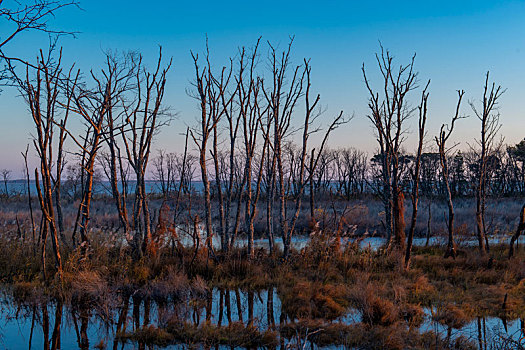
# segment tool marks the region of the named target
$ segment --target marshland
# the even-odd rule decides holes
[[[523,349],[525,345],[525,182],[525,127],[517,111],[503,108],[523,92],[516,85],[519,73],[504,74],[489,61],[478,58],[487,67],[468,78],[476,83],[468,90],[461,89],[463,80],[451,77],[445,86],[439,70],[429,69],[423,44],[423,65],[406,46],[398,58],[380,41],[360,65],[347,64],[359,77],[345,83],[349,93],[359,91],[351,105],[332,98],[327,108],[323,90],[340,97],[345,70],[331,75],[323,68],[316,74],[318,52],[304,53],[304,38],[285,35],[273,41],[257,34],[248,46],[216,45],[207,34],[185,54],[173,53],[173,42],[149,49],[103,49],[94,55],[75,25],[97,35],[103,32],[79,19],[94,21],[92,4],[58,0],[0,1],[0,40],[2,124],[0,169],[0,348],[11,349],[234,349]],[[108,27],[122,37],[139,43],[165,36],[153,29],[138,33],[127,23]],[[192,37],[187,27],[172,22],[178,31]],[[146,5],[143,20],[156,26]],[[496,9],[521,13],[522,6]],[[121,4],[123,13],[137,11]],[[179,45],[188,43],[173,33]],[[323,75],[335,82],[323,85]]]

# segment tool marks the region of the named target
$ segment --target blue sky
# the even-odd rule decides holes
[[[219,64],[235,54],[239,46],[252,46],[259,36],[283,47],[291,34],[295,36],[294,61],[299,64],[304,56],[311,59],[314,90],[321,94],[321,102],[326,109],[324,116],[326,122],[340,110],[355,117],[353,121],[335,132],[331,141],[332,146],[354,146],[372,153],[376,145],[367,117],[367,96],[360,69],[364,62],[373,79],[378,76],[373,55],[379,49],[378,40],[395,55],[399,63],[405,62],[416,52],[416,67],[422,80],[431,79],[429,107],[429,137],[437,133],[441,123],[448,121],[454,109],[457,89],[465,89],[465,99],[477,102],[481,97],[484,75],[489,69],[493,79],[508,90],[501,99],[502,131],[507,143],[515,143],[525,137],[525,120],[521,103],[525,97],[525,1],[327,1],[323,2],[303,1],[230,2],[222,1],[179,2],[175,1],[117,1],[81,0],[81,9],[70,8],[59,13],[50,24],[55,28],[80,32],[76,38],[63,38],[61,42],[66,62],[76,62],[83,69],[95,68],[102,63],[104,50],[139,50],[150,60],[154,59],[159,45],[163,46],[165,56],[173,56],[173,67],[169,76],[165,100],[179,115],[159,136],[155,147],[177,151],[184,140],[179,134],[189,125],[193,125],[198,112],[196,103],[185,93],[193,76],[190,50],[201,52],[208,34],[213,59]],[[0,128],[0,168],[10,168],[18,172],[22,165],[20,153],[30,140],[31,120],[22,99],[17,97],[14,91],[7,89],[0,96],[0,122],[10,128]],[[35,33],[19,35],[5,50],[9,53],[29,58],[47,46],[47,37]],[[478,134],[479,122],[472,117],[459,124],[455,137],[465,149]],[[462,113],[472,115],[470,107],[465,102]],[[0,23],[0,33],[4,33],[5,23]],[[410,139],[407,144],[409,151],[414,143]],[[4,7],[13,0],[4,0]]]

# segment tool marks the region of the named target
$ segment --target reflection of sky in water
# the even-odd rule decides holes
[[[34,349],[44,349],[44,340],[42,307],[38,306],[34,315],[32,307],[17,307],[5,296],[0,307],[0,348],[5,349],[28,349],[32,323],[35,322],[30,346]],[[150,311],[150,324],[157,325],[163,325],[170,316],[177,312],[191,323],[195,323],[198,317],[200,325],[206,321],[206,301],[201,301],[194,314],[192,307],[185,303],[178,304],[168,303],[165,307],[160,307],[152,301]],[[103,342],[107,348],[113,348],[118,318],[120,309],[116,309],[112,315],[113,319],[108,323],[94,312],[90,314],[87,330],[87,334],[90,349]],[[488,343],[500,341],[508,336],[518,342],[522,334],[520,320],[507,321],[507,332],[502,320],[497,318],[487,318],[481,321],[482,327],[482,338]],[[62,320],[60,330],[60,343],[62,349],[70,349],[79,348],[78,337],[81,324],[79,311],[73,315],[70,307],[64,306],[62,312]],[[240,321],[239,310],[244,324],[249,321],[248,304],[249,292],[240,290],[223,291],[223,298],[228,292],[230,297],[230,314],[232,322]],[[268,290],[253,293],[253,324],[261,330],[267,329],[269,323],[268,304]],[[452,330],[451,335],[452,339],[461,336],[478,343],[478,327],[476,318],[460,330]],[[434,331],[445,337],[447,333],[447,327],[432,321],[429,309],[425,309],[426,317],[419,331]],[[220,291],[216,289],[212,292],[211,324],[218,324],[221,312]],[[275,323],[278,327],[281,311],[281,303],[275,289],[273,289],[273,307],[272,312]],[[352,324],[360,321],[360,313],[352,309],[347,314],[334,321],[348,324]],[[56,304],[48,304],[49,327],[48,336],[51,342],[55,321]],[[133,301],[130,300],[126,321],[126,331],[135,329],[133,310]],[[221,325],[228,325],[227,309],[224,297],[223,302]],[[144,303],[140,303],[139,325],[144,325]],[[128,343],[122,348],[127,349],[135,349],[137,344]],[[239,308],[237,302],[237,296],[239,296]]]
[[[16,305],[10,305],[4,302],[2,306],[0,317],[0,348],[8,350],[25,349],[29,348],[30,336],[31,340],[31,349],[45,349],[44,344],[44,334],[42,324],[42,310],[39,305],[38,311],[35,315],[33,333],[31,337],[31,327],[33,320],[33,311],[29,308],[17,309]],[[61,349],[73,349],[80,348],[78,341],[73,319],[69,308],[63,307],[60,337]],[[104,323],[91,316],[87,331],[90,347],[91,348],[104,340],[106,345],[108,345],[108,339],[114,339],[114,332],[111,327],[108,328]],[[55,325],[55,305],[48,305],[49,329],[48,338],[52,338],[53,329]],[[77,326],[80,327],[80,323],[77,318]]]
[[[489,317],[484,319],[480,318],[481,334],[482,343],[488,348],[492,348],[491,344],[498,344],[500,345],[509,338],[525,346],[525,341],[520,341],[525,334],[520,320],[505,320],[507,328],[505,329],[504,320],[494,317]],[[475,318],[460,329],[451,329],[451,336],[452,339],[462,336],[469,340],[478,344],[480,333],[478,327],[478,320]],[[426,317],[420,329],[421,332],[432,331],[443,335],[447,335],[447,326],[441,324],[432,320],[430,309],[426,308],[425,313]]]

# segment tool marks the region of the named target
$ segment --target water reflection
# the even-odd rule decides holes
[[[79,305],[67,305],[59,300],[29,304],[16,304],[10,296],[5,296],[0,307],[0,347],[7,349],[91,349],[147,349],[146,343],[123,342],[119,336],[152,325],[162,328],[175,320],[183,321],[196,326],[206,324],[224,327],[237,322],[254,327],[262,331],[268,329],[277,330],[284,325],[293,321],[282,312],[280,299],[275,288],[260,291],[219,288],[200,296],[194,296],[182,302],[159,300],[137,293],[129,295],[121,295],[118,307],[106,314],[99,311]],[[524,320],[511,320],[496,318],[478,317],[459,329],[434,321],[431,310],[427,310],[425,321],[420,328],[422,332],[432,330],[451,342],[462,337],[476,342],[480,350],[490,349],[495,344],[503,344],[508,348],[521,348],[520,342],[525,336]],[[360,322],[360,317],[355,310],[349,310],[348,314],[333,322],[349,324]],[[280,344],[283,349],[294,340],[280,338]]]

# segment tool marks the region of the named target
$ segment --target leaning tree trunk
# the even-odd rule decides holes
[[[509,258],[513,257],[514,251],[514,243],[518,240],[520,235],[523,230],[525,230],[525,205],[524,205],[521,210],[520,215],[520,221],[518,225],[517,229],[514,235],[512,236],[509,249]]]

